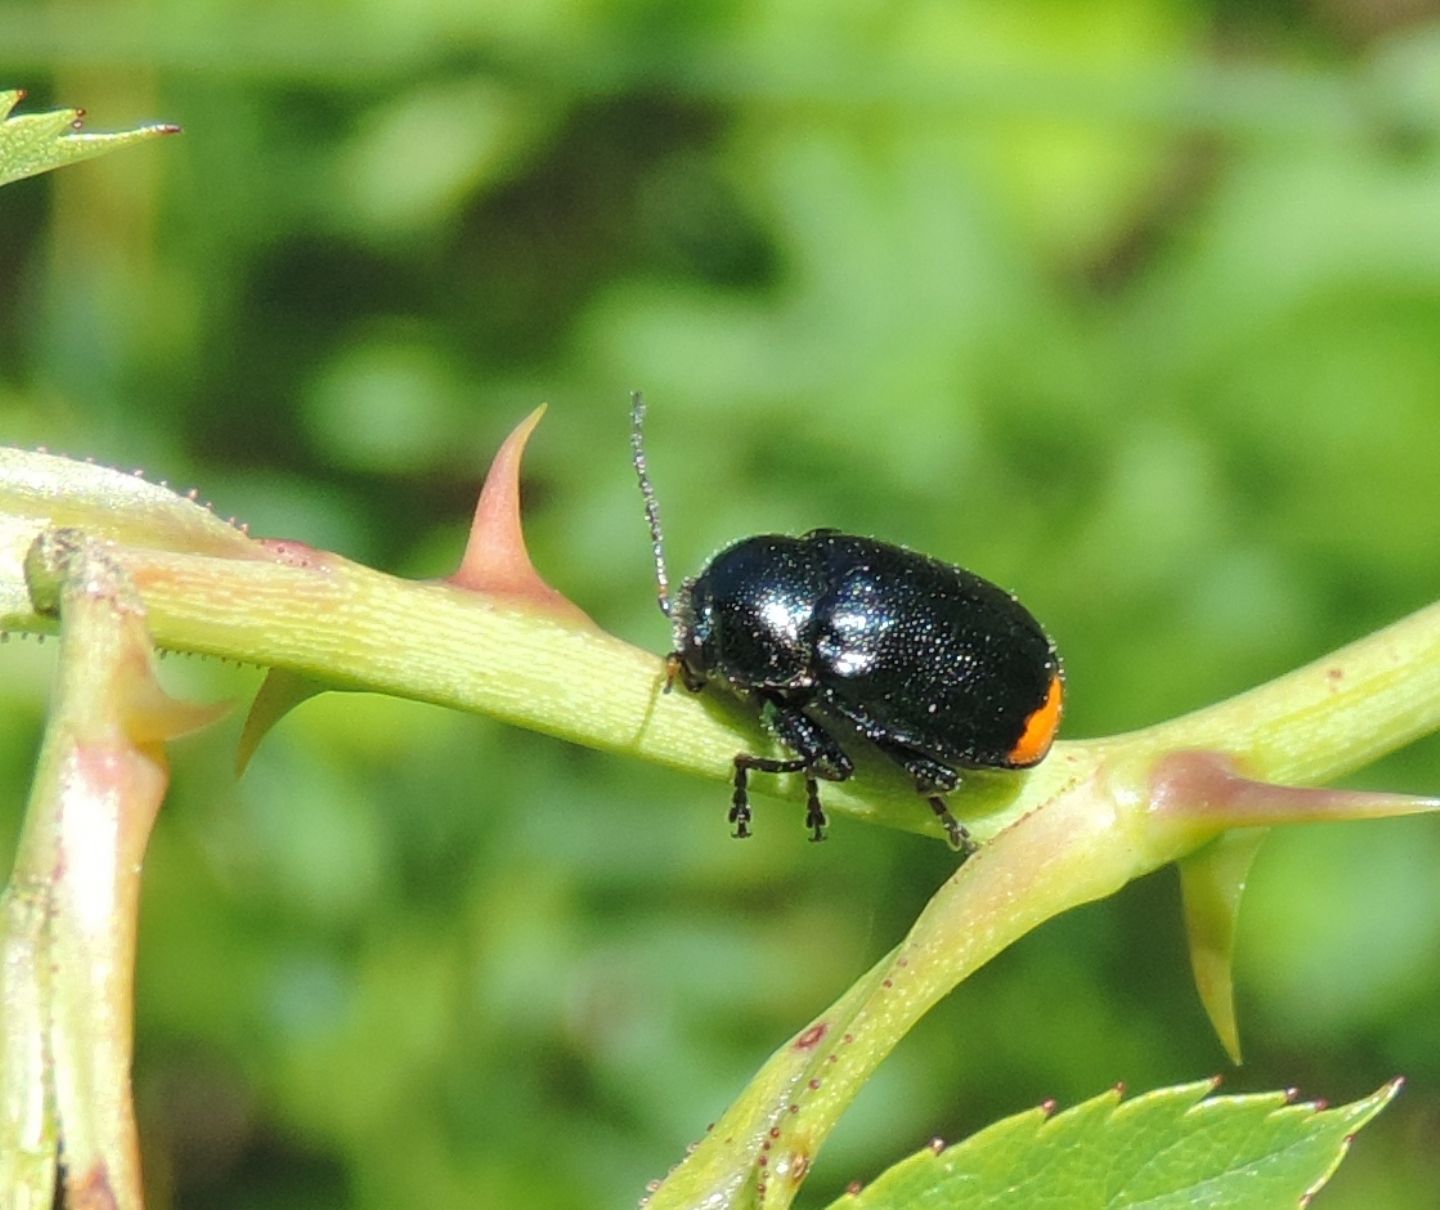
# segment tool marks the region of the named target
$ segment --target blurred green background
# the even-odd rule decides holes
[[[627,448],[627,390],[649,392],[651,457],[677,573],[747,532],[832,525],[903,542],[969,566],[1019,592],[1057,638],[1068,662],[1072,738],[1137,727],[1246,688],[1440,597],[1440,6],[1430,0],[814,3],[372,0],[310,4],[156,0],[101,5],[13,3],[0,10],[0,84],[31,89],[28,107],[86,105],[96,130],[170,119],[185,136],[7,188],[0,197],[0,440],[84,455],[190,487],[261,534],[299,538],[402,575],[441,575],[453,566],[488,455],[519,417],[550,401],[527,463],[528,534],[540,569],[607,627],[658,652],[666,645]],[[330,694],[280,726],[240,783],[228,773],[240,717],[183,744],[147,865],[139,977],[137,1084],[155,1207],[625,1206],[684,1153],[770,1051],[890,947],[952,865],[943,845],[838,819],[826,846],[808,846],[797,808],[760,801],[754,841],[726,839],[724,788],[413,703]],[[1422,819],[1275,834],[1257,864],[1242,921],[1238,992],[1248,1060],[1227,1089],[1291,1087],[1338,1102],[1404,1072],[1411,1082],[1319,1201],[1327,1208],[1440,1206],[1440,823]],[[802,1204],[813,1207],[936,1135],[953,1138],[1050,1096],[1068,1105],[1120,1080],[1136,1091],[1225,1069],[1189,982],[1174,875],[1167,871],[1043,928],[945,1001],[881,1070],[823,1154]],[[5,848],[12,842],[42,723],[54,646],[9,644],[0,699]],[[1356,784],[1440,793],[1440,742],[1428,741],[1365,773]],[[258,673],[171,657],[164,673],[177,692],[245,698]]]

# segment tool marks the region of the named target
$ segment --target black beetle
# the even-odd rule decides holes
[[[831,730],[866,740],[906,770],[939,817],[954,848],[972,852],[974,844],[940,796],[959,787],[962,769],[1022,769],[1042,761],[1058,729],[1064,694],[1063,670],[1054,645],[1036,620],[1012,595],[971,572],[889,543],[821,528],[800,536],[762,535],[740,540],[720,552],[670,600],[657,503],[647,474],[643,443],[644,398],[632,395],[632,450],[651,532],[661,610],[673,621],[674,649],[668,657],[669,687],[677,676],[691,692],[714,682],[761,710],[763,721],[795,758],[774,759],[739,753],[734,758],[734,794],[729,816],[738,838],[749,836],[748,772],[803,773],[813,840],[822,840],[826,823],[816,779],[843,781],[853,775],[854,763]]]

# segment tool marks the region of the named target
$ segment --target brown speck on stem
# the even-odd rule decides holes
[[[259,539],[258,544],[279,563],[286,566],[309,570],[320,570],[333,561],[334,556],[300,541],[288,539]]]
[[[805,1030],[796,1038],[794,1049],[803,1051],[813,1049],[827,1034],[829,1027],[826,1022],[818,1022]]]

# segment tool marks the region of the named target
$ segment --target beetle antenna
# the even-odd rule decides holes
[[[644,447],[644,434],[645,402],[641,392],[635,390],[631,395],[631,437],[632,459],[642,495],[651,538],[657,585],[657,600],[662,613],[668,618],[672,618],[672,606],[665,560],[658,502],[648,473]]]

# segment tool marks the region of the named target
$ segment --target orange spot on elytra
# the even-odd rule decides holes
[[[1021,736],[1009,753],[1010,760],[1015,767],[1022,767],[1036,764],[1046,755],[1056,735],[1063,710],[1063,678],[1057,673],[1052,679],[1045,702],[1028,716]]]

